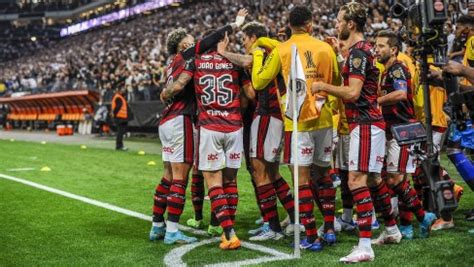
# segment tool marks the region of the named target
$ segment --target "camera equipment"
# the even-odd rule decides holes
[[[413,123],[401,124],[392,126],[391,130],[393,136],[397,141],[398,144],[401,145],[416,144],[424,142],[427,140],[426,132],[421,122],[415,122]]]
[[[410,45],[419,49],[415,50],[416,53],[420,55],[423,53],[433,55],[435,65],[441,65],[446,62],[447,46],[447,37],[444,31],[444,24],[447,19],[447,6],[445,0],[417,0],[415,3],[407,7],[397,3],[391,7],[392,16],[404,20],[404,26],[401,30],[401,34],[404,35]]]
[[[430,94],[428,80],[429,67],[427,58],[430,54],[433,57],[435,65],[442,65],[446,63],[447,45],[447,37],[444,31],[444,24],[447,19],[447,3],[443,0],[418,0],[407,8],[400,4],[396,4],[391,7],[392,15],[403,20],[405,25],[401,32],[401,37],[405,39],[409,45],[415,48],[414,52],[415,56],[421,58],[421,73],[420,77],[423,85],[424,111],[425,115],[426,139],[426,152],[422,148],[421,141],[424,137],[415,138],[412,152],[416,155],[421,162],[422,168],[427,178],[429,189],[427,208],[432,211],[440,213],[448,213],[456,209],[457,203],[454,197],[453,186],[450,181],[443,181],[441,178],[441,170],[438,158],[438,153],[433,146],[432,120]],[[394,136],[399,144],[406,144],[408,138],[401,138],[413,129],[422,136],[423,134],[420,128],[421,125],[409,125],[393,127]]]
[[[439,162],[434,161],[425,155],[427,154],[423,149],[423,145],[427,140],[427,134],[421,122],[415,122],[413,123],[401,124],[392,126],[391,130],[393,136],[399,145],[411,145],[411,152],[421,163],[422,168],[428,179],[430,187],[430,196],[433,201],[428,202],[436,205],[428,205],[428,208],[436,209],[439,212],[449,212],[454,211],[457,207],[457,203],[453,193],[452,183],[449,181],[439,179],[440,173],[440,169]],[[436,179],[431,179],[431,178],[439,177]]]

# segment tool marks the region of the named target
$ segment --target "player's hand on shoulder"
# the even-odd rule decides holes
[[[261,37],[256,40],[252,47],[258,47],[266,49],[269,51],[271,51],[277,46],[281,43],[280,42],[276,40],[272,39],[268,37]]]
[[[265,52],[265,49],[257,46],[252,48],[251,49],[249,52],[249,54],[253,55],[253,54],[257,52],[257,53],[259,52],[263,52],[261,53]]]

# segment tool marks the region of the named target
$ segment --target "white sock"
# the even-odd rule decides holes
[[[372,223],[373,223],[377,220],[376,216],[375,207],[372,212]]]
[[[395,226],[386,226],[385,229],[389,234],[393,234],[398,232],[399,231],[397,225],[393,225]]]
[[[352,220],[352,215],[353,209],[345,208],[343,208],[343,212],[341,217],[343,221],[347,222],[351,222]]]
[[[371,239],[369,238],[359,238],[359,241],[358,246],[361,247],[370,248],[371,246]]]
[[[179,231],[178,230],[177,223],[169,221],[167,221],[166,226],[166,232],[171,232],[171,233]]]
[[[155,227],[163,227],[164,226],[164,222],[152,222],[152,226]]]

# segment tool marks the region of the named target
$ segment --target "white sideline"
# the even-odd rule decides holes
[[[47,186],[19,178],[0,173],[0,178],[16,182],[66,197],[99,207],[114,211],[125,215],[148,221],[152,221],[152,217],[144,214],[129,210],[110,204],[67,192]],[[240,261],[219,263],[205,266],[238,266],[263,263],[266,262],[293,259],[293,256],[267,247],[243,241],[242,243],[242,247],[272,255],[253,259]],[[195,248],[209,243],[218,242],[221,238],[211,238],[196,243],[178,247],[170,251],[164,258],[164,263],[168,266],[187,266],[182,260],[182,258],[185,254]],[[183,231],[189,232],[196,235],[203,236],[207,236],[206,231],[194,229],[190,227],[179,225],[178,228]]]

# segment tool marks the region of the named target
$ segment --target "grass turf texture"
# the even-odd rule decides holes
[[[163,265],[163,256],[176,246],[166,246],[161,242],[148,242],[149,222],[134,218],[0,178],[0,265]],[[79,146],[0,141],[0,173],[17,177],[142,213],[151,214],[152,196],[156,185],[161,177],[161,156],[148,150],[146,155],[140,156],[133,152],[116,152],[111,150],[90,148],[82,151]],[[464,211],[474,207],[474,195],[462,181],[453,166],[443,157],[442,162],[454,179],[464,186],[465,192],[455,216],[456,229],[434,232],[429,240],[402,241],[402,245],[375,247],[376,258],[375,265],[450,265],[473,266],[474,236],[467,232],[474,224],[464,221]],[[240,198],[236,226],[238,236],[243,240],[248,240],[247,230],[255,227],[254,221],[259,216],[255,202],[255,197],[247,171],[243,167],[239,172],[238,184]],[[302,252],[302,259],[271,262],[272,266],[331,264],[337,264],[338,259],[348,253],[357,240],[355,235],[344,233],[337,235],[338,245],[327,247],[321,253]],[[217,242],[197,248],[184,256],[184,261],[191,266],[256,258],[261,257],[262,253],[242,248],[237,251],[219,251]],[[278,241],[258,243],[287,253],[292,251],[288,245],[293,239]],[[182,224],[194,214],[188,191],[185,210],[181,219]],[[204,202],[205,221],[209,220],[209,201]],[[27,167],[36,168],[32,171],[16,172],[7,170]],[[286,167],[281,167],[283,177],[290,178]],[[51,167],[52,172],[39,172],[43,166]],[[322,221],[320,212],[316,210],[318,227]],[[149,160],[157,161],[157,166],[146,166]],[[280,207],[281,220],[285,215],[284,210]],[[337,207],[341,207],[339,200]]]

